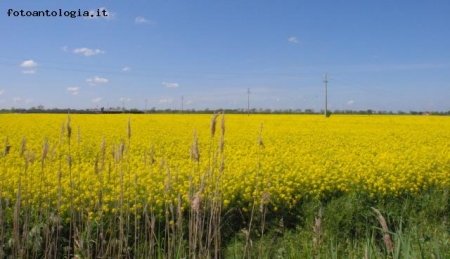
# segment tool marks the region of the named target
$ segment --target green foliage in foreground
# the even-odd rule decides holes
[[[266,233],[263,237],[255,231],[250,247],[245,248],[245,233],[237,233],[227,247],[225,253],[225,258],[242,258],[245,249],[250,249],[247,253],[247,258],[450,258],[450,225],[448,221],[450,214],[449,190],[431,190],[423,193],[416,197],[407,197],[387,198],[383,200],[375,200],[359,195],[341,197],[324,202],[314,201],[305,202],[300,206],[303,213],[298,225],[293,229],[286,229],[282,217],[278,222],[272,222],[268,227]],[[392,249],[388,248],[383,238],[383,230],[378,218],[371,207],[376,207],[382,212],[389,229],[387,233],[393,243]],[[322,209],[322,218],[317,214]]]
[[[208,238],[207,229],[196,228],[198,219],[203,221],[198,223],[207,227],[208,215],[216,215],[205,211],[205,218],[197,218],[195,214],[181,215],[184,219],[175,219],[171,216],[161,221],[155,220],[150,213],[139,221],[129,215],[104,215],[103,220],[96,222],[85,222],[77,220],[77,215],[73,215],[72,229],[69,223],[59,221],[54,214],[41,214],[24,210],[18,215],[14,213],[16,204],[9,204],[2,199],[0,214],[1,258],[194,258],[450,258],[450,226],[448,217],[450,213],[450,195],[448,189],[425,191],[415,197],[409,196],[375,199],[359,194],[348,194],[328,200],[306,200],[291,211],[268,212],[271,211],[255,206],[253,210],[245,213],[238,208],[222,212],[219,219],[212,220],[220,223],[220,239]],[[202,242],[193,242],[192,231],[205,231],[205,235],[196,235],[204,240],[203,246],[199,246]],[[386,223],[387,231],[383,227],[379,217],[374,208],[379,210]],[[391,248],[385,241],[387,235],[391,241]],[[206,244],[213,241],[221,243],[216,246]],[[177,223],[182,222],[179,229]]]

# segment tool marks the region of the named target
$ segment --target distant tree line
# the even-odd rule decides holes
[[[182,113],[191,114],[209,114],[219,110],[210,109],[206,108],[207,109],[158,109],[154,107],[146,110],[134,108],[132,109],[126,109],[122,107],[118,107],[86,109],[65,109],[57,108],[47,109],[42,105],[26,109],[21,108],[1,109],[0,113],[52,113],[59,114],[63,113],[82,114],[119,114],[123,113],[132,114],[145,114],[159,113],[178,114]],[[327,115],[329,116],[333,114],[378,115],[450,115],[450,111],[398,111],[374,110],[370,109],[364,110],[350,110],[328,110]],[[240,108],[242,109],[219,109],[228,114],[324,114],[324,110],[304,109],[280,109],[258,108],[260,109],[253,108],[249,110]]]

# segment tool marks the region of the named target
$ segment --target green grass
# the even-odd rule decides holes
[[[304,211],[303,219],[298,221],[295,228],[285,228],[287,224],[274,221],[268,224],[267,234],[262,239],[254,232],[252,248],[248,258],[450,258],[450,226],[447,218],[450,213],[448,189],[426,191],[416,197],[407,197],[387,198],[380,200],[373,200],[366,197],[347,195],[324,202],[312,201],[304,202],[301,206]],[[224,258],[242,258],[242,253],[244,241],[241,233],[237,233],[224,250]],[[371,209],[372,205],[380,209],[388,224],[389,234],[394,244],[394,248],[392,252],[387,249],[383,239],[381,227],[375,214]],[[319,206],[323,208],[322,229],[320,236],[320,242],[314,241],[318,234],[313,231],[314,221]]]

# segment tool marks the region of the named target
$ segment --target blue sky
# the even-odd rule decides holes
[[[182,95],[185,109],[247,108],[247,88],[251,88],[251,107],[278,109],[323,109],[323,74],[328,73],[329,109],[365,109],[401,111],[450,111],[450,1],[390,1],[343,1],[207,0],[154,0],[113,1],[71,0],[60,1],[28,0],[1,0],[0,5],[0,108],[27,108],[43,104],[47,108],[84,108],[107,107],[145,108],[180,109]],[[8,16],[8,9],[30,11],[87,11],[106,10],[107,18],[30,17]]]

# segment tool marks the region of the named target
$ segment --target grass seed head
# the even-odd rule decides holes
[[[8,155],[11,149],[11,147],[12,146],[8,145],[6,146],[5,147],[3,156],[4,154],[4,156]]]
[[[264,148],[265,146],[263,142],[262,137],[263,124],[261,124],[260,127],[260,132],[258,140],[258,143],[260,147]]]
[[[68,116],[68,118],[66,126],[67,130],[67,134],[69,141],[70,142],[72,130],[70,123],[70,116]]]
[[[199,162],[200,157],[198,145],[198,140],[196,136],[196,131],[194,131],[193,136],[193,143],[191,147],[191,154],[190,152],[191,159],[197,162]]]
[[[223,153],[224,149],[224,135],[221,135],[220,140],[219,146],[220,150],[220,153]]]
[[[106,146],[105,139],[106,138],[102,137],[101,148],[101,152],[103,157],[104,157],[106,150]]]
[[[225,133],[225,114],[223,111],[222,115],[221,124],[221,134],[224,135]]]
[[[155,163],[154,150],[154,146],[152,145],[149,152],[150,162],[150,164],[154,164]]]
[[[30,150],[27,150],[26,161],[27,166],[29,163],[33,163],[35,160],[35,154],[30,152]]]
[[[26,149],[26,139],[24,136],[22,139],[20,150],[20,155],[22,158],[24,154]]]
[[[44,141],[43,147],[42,160],[43,161],[44,161],[48,154],[49,147],[47,137]]]
[[[8,155],[9,151],[10,151],[11,147],[9,144],[9,142],[8,137],[5,138],[4,151],[3,156],[4,156]]]
[[[216,120],[219,114],[217,113],[216,113],[212,116],[211,123],[211,137],[213,138],[215,134],[216,128],[216,122],[217,122]]]
[[[222,156],[219,166],[219,172],[222,173],[223,173],[223,172],[225,168],[225,160],[224,156]]]
[[[259,209],[262,214],[264,211],[265,206],[269,203],[270,199],[270,193],[268,192],[264,192],[262,195],[260,202],[260,206]]]
[[[200,212],[201,204],[201,197],[200,193],[196,193],[194,196],[192,203],[192,208],[195,213],[199,213]]]
[[[121,143],[118,148],[118,160],[122,159],[123,157],[124,152],[125,148],[125,144],[123,140],[122,139]]]
[[[131,125],[130,118],[128,119],[127,128],[127,134],[129,140],[131,137]]]

